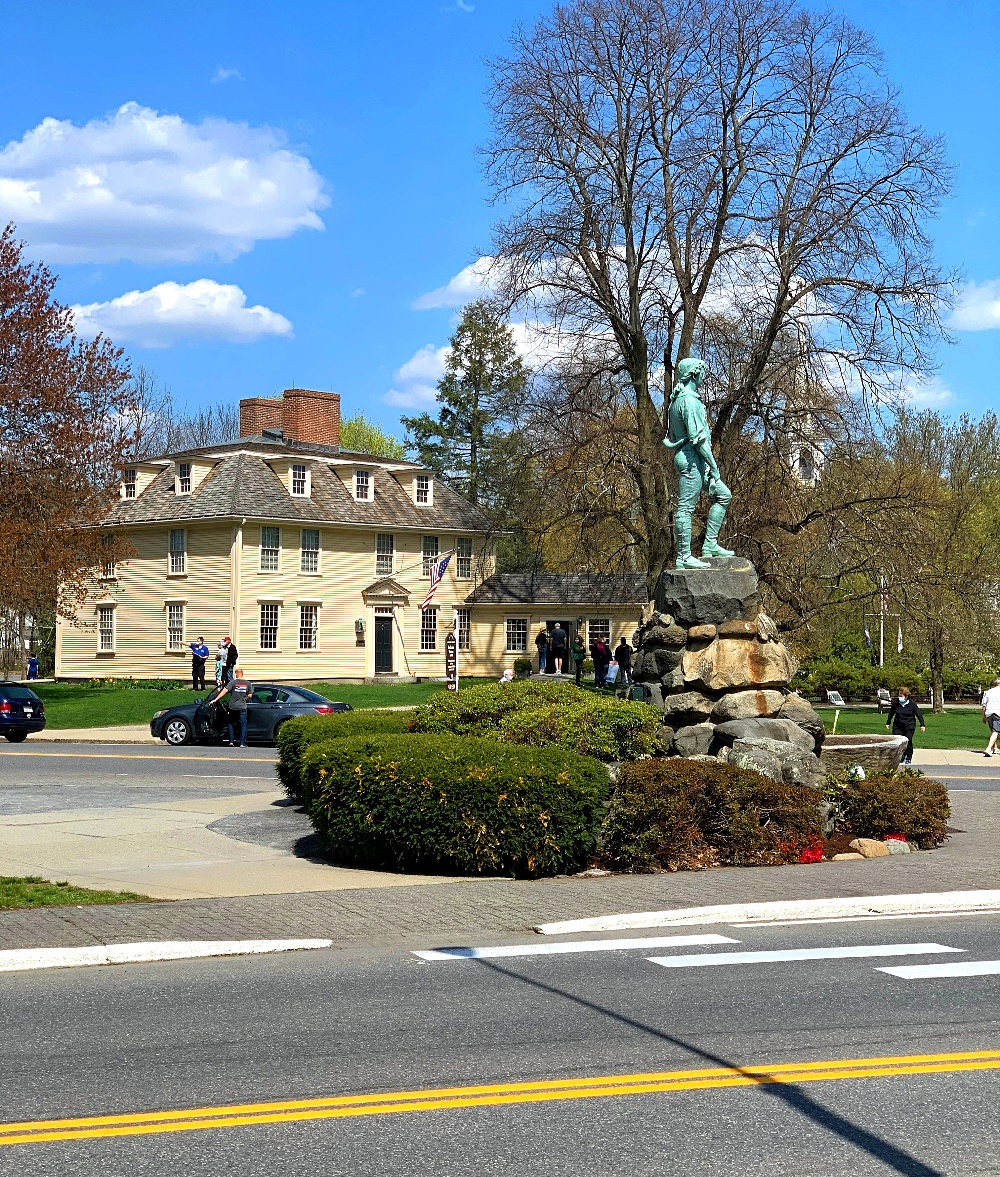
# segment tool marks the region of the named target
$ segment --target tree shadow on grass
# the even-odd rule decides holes
[[[894,1172],[911,1177],[943,1177],[942,1171],[932,1168],[897,1146],[821,1105],[798,1086],[783,1082],[779,1084],[761,1083],[758,1089],[881,1162]],[[660,1029],[546,983],[523,975],[481,957],[474,962],[494,972],[568,1001],[640,1032],[677,1046],[710,1063],[735,1070],[749,1076],[748,1072],[732,1061]],[[759,1079],[759,1071],[752,1076]]]

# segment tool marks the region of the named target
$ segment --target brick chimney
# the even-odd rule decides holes
[[[286,389],[283,394],[283,418],[282,422],[285,439],[337,447],[340,443],[340,394],[303,389]]]
[[[264,429],[283,429],[284,439],[338,447],[340,443],[340,394],[303,389],[287,389],[280,398],[247,398],[240,400],[240,437],[260,436]]]

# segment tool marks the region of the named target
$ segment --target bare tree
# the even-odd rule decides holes
[[[950,282],[934,265],[925,226],[949,184],[940,142],[909,124],[881,68],[879,52],[864,33],[836,15],[803,11],[785,0],[577,0],[514,36],[512,54],[493,63],[494,137],[485,154],[496,197],[516,208],[495,230],[496,272],[510,305],[519,304],[571,343],[573,364],[617,382],[634,423],[635,443],[626,460],[638,507],[637,539],[652,583],[670,553],[670,483],[654,384],[670,389],[676,363],[693,352],[713,320],[739,342],[713,389],[716,440],[724,454],[746,430],[768,437],[776,432],[798,370],[837,399],[871,405],[907,377],[929,372]]]

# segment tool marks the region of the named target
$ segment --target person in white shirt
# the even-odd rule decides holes
[[[984,692],[981,700],[983,721],[988,724],[990,731],[990,738],[984,754],[989,757],[994,755],[998,738],[1000,734],[1000,677],[997,677],[992,688]]]

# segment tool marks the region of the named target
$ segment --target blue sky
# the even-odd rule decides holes
[[[345,415],[359,410],[397,431],[400,408],[428,399],[463,289],[452,280],[487,248],[495,210],[487,204],[475,147],[487,137],[485,58],[501,51],[511,27],[549,9],[535,0],[383,0],[381,4],[219,2],[122,5],[0,0],[6,53],[0,84],[0,221],[13,218],[34,249],[61,275],[59,297],[83,308],[80,322],[103,325],[186,404],[272,393],[293,385],[340,391]],[[1000,407],[996,376],[1000,352],[1000,155],[996,125],[996,80],[1000,75],[1000,1],[845,0],[837,8],[875,35],[912,119],[945,136],[956,171],[955,193],[934,228],[940,260],[973,282],[955,346],[943,349],[941,374],[921,398],[954,412]]]

